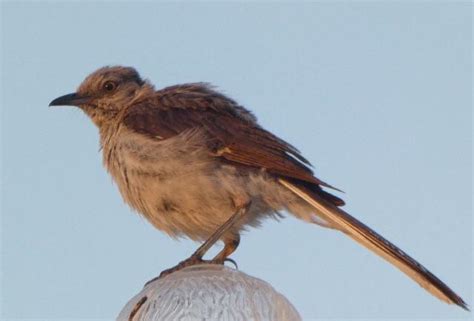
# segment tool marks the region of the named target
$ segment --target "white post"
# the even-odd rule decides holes
[[[277,292],[266,282],[248,275],[240,271],[227,267],[219,265],[202,264],[185,268],[160,279],[156,280],[149,284],[138,294],[129,301],[119,314],[117,321],[159,321],[164,320],[168,321],[181,320],[256,321],[298,321],[302,319],[296,310],[284,296]]]

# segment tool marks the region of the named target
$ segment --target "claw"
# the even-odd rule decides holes
[[[230,258],[225,258],[223,263],[228,262],[232,263],[235,267],[238,271],[238,265],[236,261]]]

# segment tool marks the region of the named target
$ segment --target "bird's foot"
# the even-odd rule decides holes
[[[229,261],[233,263],[233,264],[237,266],[234,260],[230,259],[220,260],[221,259],[205,260],[200,257],[196,256],[192,256],[187,259],[182,261],[175,266],[171,268],[162,271],[159,276],[156,277],[145,283],[145,287],[149,284],[156,280],[166,277],[168,275],[187,267],[200,264],[215,264],[222,265],[227,261]]]

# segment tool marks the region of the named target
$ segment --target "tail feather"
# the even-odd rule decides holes
[[[316,193],[314,193],[307,189],[298,186],[283,179],[279,179],[280,183],[315,208],[317,214],[335,228],[345,233],[354,240],[379,255],[398,268],[433,295],[437,297],[441,300],[450,304],[455,304],[468,311],[468,306],[460,296],[459,296],[444,283],[422,265],[400,249],[367,226],[333,204],[329,202]]]

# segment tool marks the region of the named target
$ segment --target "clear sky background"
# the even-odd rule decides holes
[[[208,81],[255,112],[263,126],[297,146],[314,165],[317,176],[345,191],[346,209],[419,260],[461,295],[472,307],[472,72],[471,3],[421,2],[313,3],[115,3],[84,2],[2,3],[2,126],[2,257],[2,318],[36,318],[40,320],[113,319],[127,301],[151,278],[189,255],[199,245],[186,240],[176,241],[159,232],[125,205],[111,179],[102,167],[96,127],[79,110],[72,108],[47,108],[54,97],[74,91],[86,75],[102,65],[122,64],[134,66],[158,88],[182,82]],[[289,218],[279,223],[268,220],[261,229],[246,233],[234,257],[243,272],[264,279],[290,299],[305,319],[385,318],[470,319],[472,314],[438,301],[393,267],[341,234]]]

